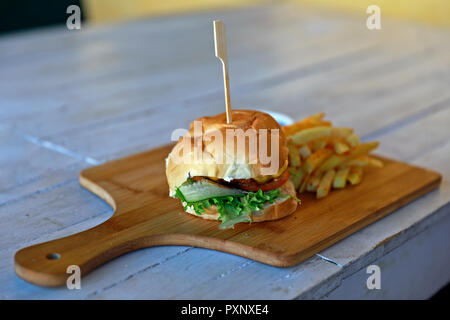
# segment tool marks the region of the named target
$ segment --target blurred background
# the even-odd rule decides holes
[[[194,0],[190,1],[182,0],[90,0],[8,0],[0,2],[0,33],[49,25],[62,24],[67,20],[66,8],[72,4],[80,6],[82,13],[82,20],[97,24],[111,23],[148,17],[212,10],[236,8],[261,4],[288,3],[294,2],[337,10],[360,12],[370,5],[375,4],[383,8],[383,15],[389,16],[404,20],[408,20],[448,27],[450,26],[450,1],[446,0],[319,0]]]

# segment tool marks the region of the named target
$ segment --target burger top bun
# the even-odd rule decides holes
[[[175,194],[175,189],[185,182],[189,177],[202,176],[226,180],[239,179],[248,179],[252,178],[261,183],[282,174],[287,167],[288,161],[288,151],[286,143],[286,138],[279,124],[268,114],[253,110],[232,110],[232,124],[226,124],[226,113],[208,117],[202,117],[191,123],[189,131],[176,144],[166,160],[166,173],[171,196]],[[240,132],[241,136],[247,132],[249,135],[242,139],[240,145],[235,135],[227,139],[227,133]],[[260,137],[262,141],[267,141],[261,148]],[[220,141],[222,141],[221,148],[217,147]]]

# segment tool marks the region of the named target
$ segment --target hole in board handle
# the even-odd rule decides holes
[[[45,257],[50,260],[55,260],[60,259],[61,255],[58,253],[50,253]]]

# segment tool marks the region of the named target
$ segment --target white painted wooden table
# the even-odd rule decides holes
[[[0,37],[0,298],[64,299],[147,298],[289,299],[302,298],[428,298],[450,279],[450,31],[383,19],[381,31],[369,31],[365,26],[366,13],[349,16],[294,6],[271,6],[154,19],[97,27],[83,25],[81,31],[69,31],[62,26]],[[441,189],[431,193],[294,267],[276,268],[228,254],[191,247],[163,247],[143,249],[118,258],[82,278],[82,290],[41,288],[27,283],[16,276],[13,269],[13,255],[20,248],[84,230],[107,219],[113,212],[104,202],[79,186],[77,176],[80,169],[167,143],[174,128],[187,127],[190,121],[200,116],[224,112],[220,63],[214,56],[211,20],[220,18],[227,24],[232,106],[246,108],[258,107],[285,113],[296,119],[320,111],[337,124],[354,127],[364,139],[381,140],[380,154],[439,170],[444,176]],[[367,290],[366,266],[377,263],[381,269],[381,290]]]

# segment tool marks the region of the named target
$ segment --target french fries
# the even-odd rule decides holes
[[[355,147],[356,145],[360,144],[360,140],[358,135],[354,133],[350,135],[344,140],[352,147]]]
[[[382,168],[384,166],[382,161],[381,160],[370,157],[369,158],[369,165],[376,168]]]
[[[288,141],[288,146],[289,158],[289,162],[292,167],[298,167],[301,165],[301,161],[300,154],[298,149],[292,142]]]
[[[303,181],[304,177],[305,179],[306,172],[301,168],[291,168],[290,171],[290,178],[296,189],[298,189]]]
[[[349,151],[347,155],[336,155],[334,154],[325,161],[318,169],[320,172],[324,172],[346,164],[351,160],[359,156],[369,152],[376,148],[379,144],[379,142],[375,141],[373,142],[369,142],[358,145]]]
[[[306,173],[306,174],[301,184],[300,183],[300,187],[297,189],[299,193],[301,193],[305,191],[307,184],[308,180],[309,181],[310,176],[311,175]]]
[[[328,140],[326,139],[319,139],[317,140],[316,140],[311,143],[310,144],[313,153],[314,152],[315,152],[326,147],[328,143]]]
[[[309,157],[312,153],[311,149],[306,145],[305,145],[301,147],[300,146],[299,153],[303,159],[305,159]]]
[[[339,166],[344,162],[346,161],[347,157],[348,156],[343,155],[339,155],[333,154],[325,161],[324,161],[318,169],[319,172],[324,172],[335,168]]]
[[[282,127],[288,141],[290,178],[298,192],[315,192],[317,200],[326,197],[332,189],[341,189],[361,183],[363,175],[363,168],[383,168],[382,160],[367,155],[378,146],[380,142],[374,141],[361,143],[359,137],[351,128],[341,127],[333,127],[331,122],[323,120],[325,113],[318,113],[288,126]]]
[[[333,127],[331,132],[333,137],[344,138],[348,137],[349,136],[353,133],[353,129],[344,127]]]
[[[354,129],[342,127],[333,127],[321,125],[315,127],[304,129],[294,134],[290,138],[294,143],[298,145],[302,145],[311,142],[315,140],[326,138],[328,137],[345,138],[351,135]]]
[[[340,154],[344,154],[344,153],[349,151],[350,149],[348,145],[343,142],[339,141],[336,141],[333,146],[334,148],[335,153]]]
[[[332,130],[332,128],[328,126],[318,126],[316,127],[308,128],[300,131],[296,133],[291,137],[290,137],[294,143],[298,145],[302,145],[317,139],[320,139],[325,138],[331,136]]]
[[[348,164],[350,166],[361,166],[359,167],[369,166],[377,168],[379,168],[383,167],[383,163],[379,160],[366,155],[362,155],[364,156],[360,156],[354,159],[349,161]]]
[[[320,113],[313,115],[302,120],[294,124],[283,127],[283,130],[287,137],[288,136],[305,129],[310,128],[317,126],[331,126],[331,122],[322,120],[325,114],[323,113]]]
[[[363,143],[356,146],[350,151],[349,160],[368,153],[377,147],[378,147],[379,143],[378,141],[373,141],[371,142]]]
[[[361,182],[362,178],[363,170],[362,172],[362,167],[359,167],[355,166],[357,167],[352,167],[349,173],[347,178],[349,182],[353,185],[359,184]]]
[[[309,157],[305,161],[303,166],[304,170],[308,173],[312,173],[318,166],[332,154],[332,150],[324,148],[315,152]]]
[[[329,192],[335,176],[335,170],[331,170],[327,171],[321,179],[319,185],[317,189],[316,198],[320,199],[326,196]]]
[[[347,180],[348,175],[350,171],[350,169],[349,167],[345,167],[338,170],[334,178],[333,184],[333,188],[338,189],[340,189],[345,188]]]
[[[306,186],[306,190],[310,192],[315,192],[317,189],[321,180],[322,175],[317,173],[316,173],[308,179]]]

